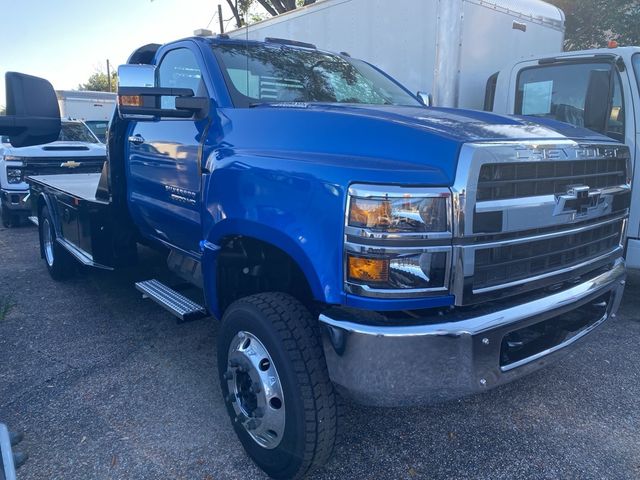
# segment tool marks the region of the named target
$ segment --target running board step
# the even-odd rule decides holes
[[[150,280],[135,283],[136,289],[143,293],[143,298],[149,298],[176,316],[183,322],[199,319],[208,316],[205,308],[157,280],[152,279]]]

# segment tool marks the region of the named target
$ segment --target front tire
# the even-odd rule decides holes
[[[218,365],[222,392],[235,430],[246,452],[260,468],[274,479],[298,479],[326,463],[334,450],[340,417],[339,399],[329,378],[316,322],[306,308],[294,298],[284,293],[263,293],[241,299],[232,304],[225,313],[218,337]]]
[[[76,263],[69,253],[56,241],[56,234],[53,221],[51,215],[46,206],[42,209],[39,221],[39,232],[41,252],[50,275],[55,281],[61,281],[72,277],[76,271]]]

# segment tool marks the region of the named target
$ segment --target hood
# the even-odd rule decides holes
[[[251,109],[226,109],[221,112],[221,125],[224,135],[223,143],[229,146],[222,155],[245,154],[278,157],[295,156],[300,161],[313,163],[314,167],[329,165],[351,171],[347,176],[354,181],[380,181],[444,186],[453,184],[459,150],[464,143],[506,141],[577,140],[609,143],[611,139],[587,130],[556,122],[535,123],[525,118],[498,115],[479,111],[418,107],[303,104],[261,105]],[[394,176],[388,176],[391,169]]]
[[[104,144],[79,142],[57,141],[43,145],[15,148],[8,144],[3,145],[5,155],[12,155],[34,159],[42,159],[62,157],[68,158],[71,157],[106,157],[106,147]]]

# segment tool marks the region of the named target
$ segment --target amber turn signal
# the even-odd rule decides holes
[[[380,259],[356,257],[349,255],[348,258],[348,274],[349,280],[360,282],[387,282],[389,278],[389,259]]]
[[[118,97],[120,106],[141,107],[143,104],[141,96],[137,95],[122,95]]]

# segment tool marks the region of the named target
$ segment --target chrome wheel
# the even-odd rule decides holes
[[[256,443],[267,449],[274,449],[279,445],[284,435],[285,423],[285,406],[283,390],[280,379],[270,354],[257,337],[248,332],[240,331],[234,337],[231,342],[228,353],[228,365],[224,377],[227,382],[229,394],[226,400],[231,403],[236,416],[235,421],[243,426]]]
[[[48,218],[45,218],[42,225],[43,247],[46,261],[49,266],[52,267],[54,262],[54,256],[53,247],[54,249],[53,241],[53,237],[51,231],[51,227]]]

